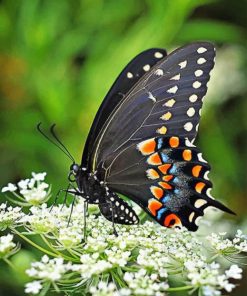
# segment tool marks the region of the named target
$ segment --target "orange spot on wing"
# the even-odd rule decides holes
[[[162,198],[164,194],[163,188],[162,190],[160,187],[155,186],[151,186],[150,189],[153,195],[158,199]]]
[[[202,182],[198,182],[195,186],[195,190],[199,193],[201,193],[203,189],[206,185],[206,184]]]
[[[166,216],[164,220],[164,226],[168,227],[172,227],[177,225],[181,225],[181,221],[177,215],[174,214],[170,214]]]
[[[157,171],[153,169],[149,169],[148,168],[147,173],[148,178],[152,179],[156,179],[159,178],[159,175]]]
[[[157,152],[153,154],[148,158],[147,162],[152,165],[158,165],[162,164],[162,162],[158,153]]]
[[[165,182],[159,182],[159,185],[165,189],[172,189],[172,186],[169,184]]]
[[[191,150],[187,149],[184,150],[182,156],[183,154],[183,159],[186,161],[190,161],[192,158],[192,154]]]
[[[162,203],[161,203],[158,201],[153,199],[149,201],[148,208],[154,217],[155,215],[156,217],[156,212],[162,207]]]
[[[202,166],[201,165],[197,165],[193,167],[192,170],[192,174],[194,177],[198,177],[202,168]]]
[[[154,139],[154,138],[150,139],[149,139],[138,144],[138,148],[140,152],[144,155],[148,155],[152,153],[154,153],[156,147],[156,143]]]
[[[166,175],[165,177],[164,175],[162,179],[167,182],[168,182],[173,179],[173,175]]]
[[[165,165],[158,166],[158,168],[164,175],[168,173],[167,172],[172,165],[170,164],[163,164]]]
[[[169,139],[169,143],[172,148],[175,148],[179,146],[179,138],[177,137],[172,137]]]

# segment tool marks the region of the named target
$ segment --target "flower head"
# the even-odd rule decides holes
[[[13,241],[13,235],[9,234],[5,235],[7,236],[1,236],[0,239],[0,258],[6,258],[13,254],[17,252],[19,248],[17,246]]]

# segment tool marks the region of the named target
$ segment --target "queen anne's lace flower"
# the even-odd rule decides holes
[[[17,190],[17,188],[14,184],[10,183],[8,183],[8,185],[2,188],[1,192],[3,193],[6,192],[13,192]]]
[[[40,281],[32,281],[34,282],[27,283],[25,286],[25,293],[32,294],[38,294],[42,288],[42,285]]]
[[[32,175],[33,178],[29,179],[22,180],[17,183],[18,187],[13,184],[9,183],[6,187],[2,188],[2,192],[8,192],[6,191],[15,192],[15,196],[24,203],[28,205],[37,205],[41,204],[45,202],[49,199],[50,195],[50,191],[49,186],[47,183],[43,182],[45,178],[46,174],[47,173],[39,173],[37,174],[33,172]],[[19,190],[20,194],[19,196],[16,192],[18,188]]]
[[[5,203],[1,204],[0,205],[0,230],[2,230],[2,231],[9,227],[14,227],[21,223],[20,222],[21,218],[25,216],[20,207],[15,207],[9,206],[8,208],[7,204],[3,204]]]
[[[6,258],[15,253],[18,249],[17,245],[13,242],[13,236],[12,234],[8,234],[4,236],[0,236],[0,258]]]
[[[44,255],[41,260],[40,262],[35,262],[31,264],[31,268],[26,271],[26,272],[30,277],[40,279],[46,280],[50,281],[55,282],[61,279],[64,274],[69,270],[69,264],[65,264],[63,258],[57,258],[51,259],[46,255]]]
[[[215,254],[208,253],[207,246],[203,238],[184,229],[178,230],[172,230],[162,227],[155,223],[147,221],[139,225],[125,226],[116,225],[118,236],[113,235],[112,223],[103,217],[96,206],[89,207],[89,214],[86,220],[86,226],[84,230],[84,203],[81,198],[77,198],[71,214],[71,206],[61,205],[48,206],[45,201],[49,196],[48,191],[49,185],[44,182],[45,173],[38,174],[32,173],[32,178],[20,181],[18,187],[23,196],[16,194],[17,190],[13,191],[13,195],[23,204],[28,206],[29,211],[24,213],[20,207],[12,207],[5,204],[0,204],[0,229],[9,229],[19,235],[29,243],[32,238],[32,234],[39,234],[43,244],[37,247],[49,255],[42,256],[41,261],[33,262],[27,272],[33,281],[25,285],[25,293],[37,294],[42,293],[51,286],[55,291],[67,291],[73,293],[101,296],[131,296],[148,295],[163,296],[176,290],[176,286],[180,289],[198,290],[203,296],[220,296],[223,290],[230,293],[236,285],[229,281],[241,279],[243,270],[234,263],[227,271],[224,265],[211,261],[222,255],[226,257],[247,252],[247,237],[239,230],[233,239],[226,238],[226,233],[212,234],[207,239]],[[9,236],[0,245],[0,254],[7,263],[6,258],[18,249]],[[179,274],[177,282],[171,281],[174,286],[170,288],[166,282],[175,274]],[[15,187],[8,185],[10,189]],[[31,203],[36,205],[30,207]],[[31,244],[36,245],[37,241]]]

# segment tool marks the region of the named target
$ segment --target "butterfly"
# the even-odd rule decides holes
[[[203,99],[206,94],[211,71],[214,65],[215,49],[211,43],[205,42],[197,42],[179,48],[168,55],[164,49],[156,48],[147,50],[136,56],[124,69],[118,77],[103,101],[97,113],[86,141],[80,166],[74,162],[70,167],[69,178],[70,182],[76,184],[74,194],[83,197],[88,203],[98,204],[101,214],[107,219],[115,223],[130,225],[140,222],[133,208],[117,194],[126,196],[142,208],[147,214],[161,225],[170,228],[183,226],[192,231],[196,231],[198,227],[197,223],[199,218],[204,215],[205,209],[211,206],[232,214],[235,214],[220,202],[212,198],[210,194],[212,184],[208,177],[210,166],[203,158],[199,149],[193,144],[197,135]]]

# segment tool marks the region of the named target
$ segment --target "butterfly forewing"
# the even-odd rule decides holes
[[[214,47],[209,43],[196,43],[180,48],[163,59],[158,63],[147,73],[136,84],[125,96],[106,122],[94,145],[92,163],[93,169],[109,155],[118,150],[120,151],[130,143],[144,138],[168,134],[175,134],[180,136],[187,137],[192,140],[196,137],[200,116],[200,110],[202,106],[202,99],[206,94],[210,71],[213,67],[215,54]]]
[[[89,133],[85,147],[82,159],[82,166],[87,167],[88,163],[91,153],[90,149],[92,149],[93,144],[104,124],[114,109],[120,102],[135,84],[139,81],[141,77],[149,71],[156,64],[163,58],[165,57],[167,53],[164,49],[157,48],[153,48],[145,51],[136,56],[123,70],[120,74],[107,94],[100,107],[97,113],[94,121]]]

